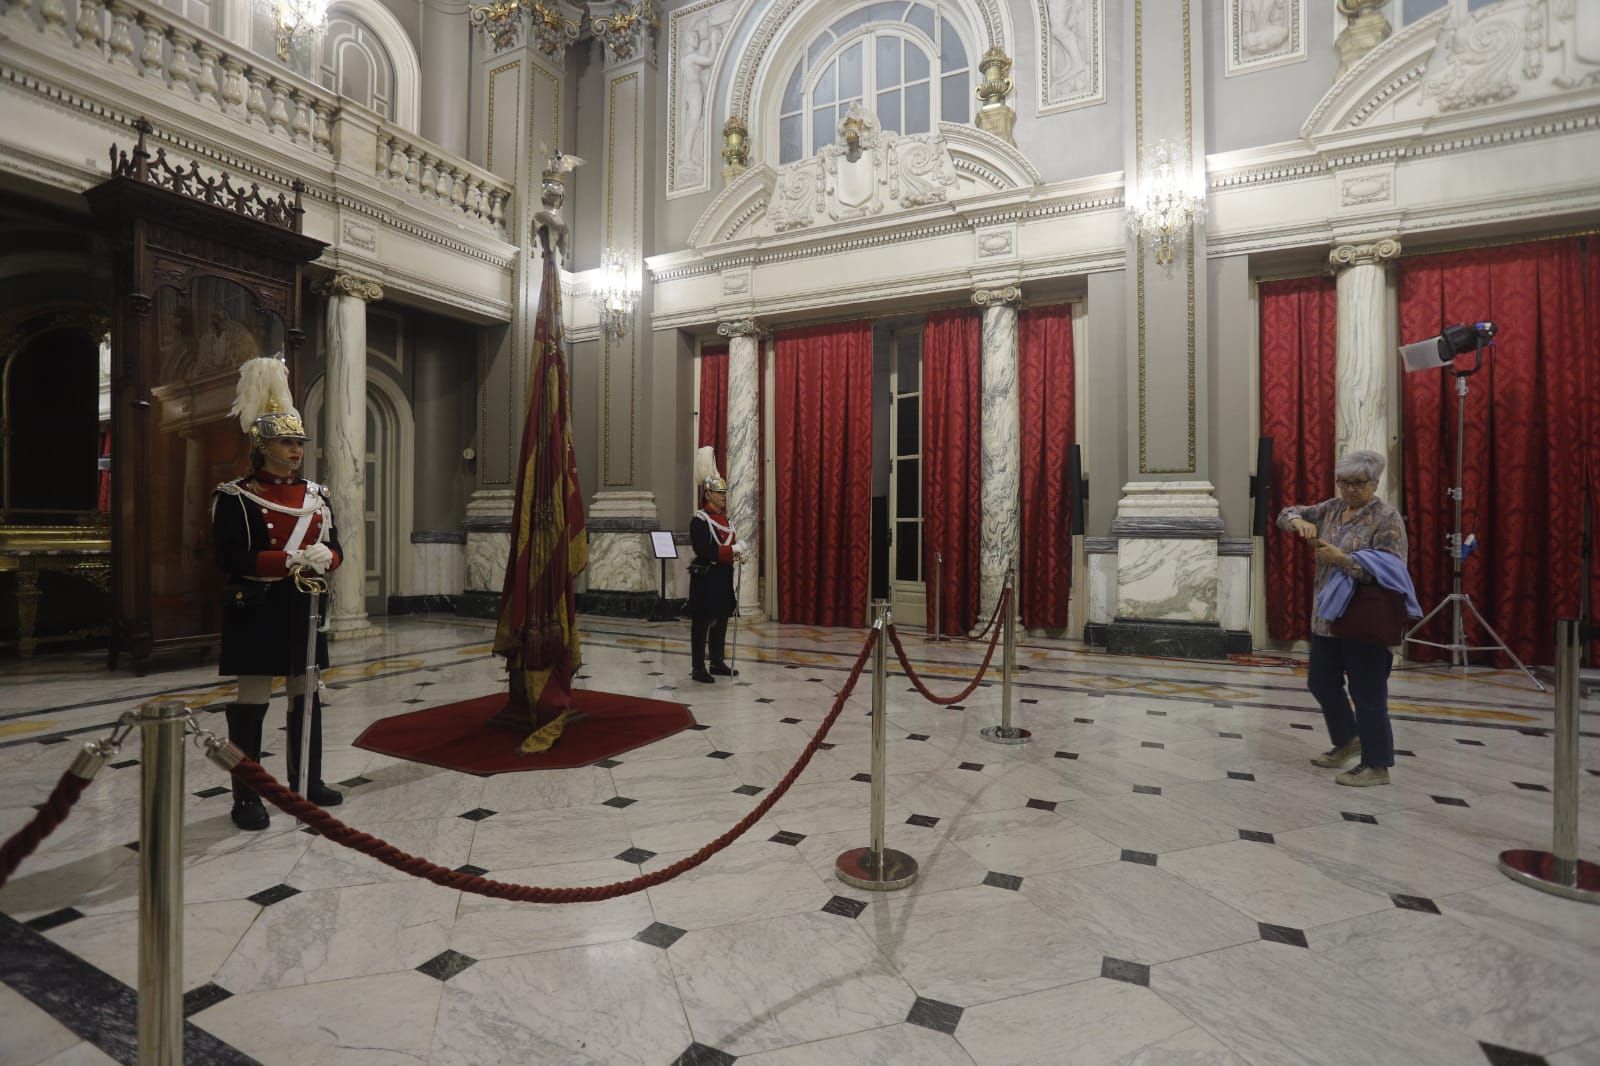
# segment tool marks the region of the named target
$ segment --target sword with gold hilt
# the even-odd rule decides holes
[[[319,597],[329,589],[327,579],[306,567],[297,567],[292,571],[295,588],[308,596],[307,640],[303,678],[304,689],[300,731],[289,737],[293,752],[289,782],[290,791],[299,792],[300,768],[306,768],[308,788],[311,783],[309,779],[310,769],[304,760],[310,741],[309,734],[313,726],[314,701],[317,695],[317,664],[316,645],[319,623]]]

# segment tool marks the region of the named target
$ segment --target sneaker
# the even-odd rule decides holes
[[[1361,754],[1361,743],[1358,737],[1342,745],[1332,748],[1320,755],[1310,759],[1311,764],[1324,768],[1342,768],[1344,764],[1353,758],[1358,758]]]
[[[1383,767],[1376,767],[1361,763],[1352,769],[1338,775],[1335,779],[1337,784],[1355,787],[1365,787],[1390,784],[1388,769]]]

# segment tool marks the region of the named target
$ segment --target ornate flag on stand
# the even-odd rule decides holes
[[[512,681],[507,706],[494,723],[531,731],[521,748],[529,753],[547,750],[558,739],[571,711],[571,680],[581,660],[573,580],[587,565],[585,521],[569,422],[567,373],[564,359],[558,272],[544,227],[539,232],[545,245],[543,274],[536,319],[526,417],[516,483],[511,545],[493,651],[506,658]]]

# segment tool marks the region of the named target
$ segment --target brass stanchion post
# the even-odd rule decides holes
[[[1589,903],[1600,903],[1600,866],[1578,859],[1579,721],[1580,662],[1585,628],[1577,619],[1558,619],[1556,623],[1556,708],[1553,796],[1554,814],[1553,846],[1550,852],[1527,849],[1506,850],[1499,855],[1499,868],[1513,879],[1540,890]]]
[[[1002,643],[1002,716],[1000,725],[983,727],[979,733],[984,739],[997,744],[1016,745],[1028,743],[1031,739],[1030,730],[1012,726],[1013,678],[1015,667],[1015,637],[1016,605],[1014,589],[1014,570],[1007,570],[1003,594]]]
[[[934,596],[932,633],[929,639],[933,641],[942,641],[946,639],[942,632],[942,551],[936,551],[934,557]]]
[[[184,742],[188,711],[182,700],[166,700],[141,706],[141,780],[139,909],[138,1060],[140,1066],[181,1066],[183,1059],[183,996],[182,967]]]
[[[874,600],[874,627],[878,635],[873,657],[871,779],[871,843],[869,847],[850,849],[840,854],[836,860],[836,874],[840,880],[855,887],[871,890],[888,890],[907,887],[916,881],[919,871],[917,861],[908,854],[885,847],[887,726],[886,719],[887,629],[891,618],[888,600]]]

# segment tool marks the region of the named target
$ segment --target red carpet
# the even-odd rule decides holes
[[[509,772],[581,767],[667,737],[696,724],[687,706],[681,704],[580,689],[573,692],[575,707],[586,716],[569,724],[552,750],[528,756],[517,751],[525,735],[486,723],[506,704],[505,692],[381,719],[367,728],[354,742],[355,746],[391,756],[483,776]]]

